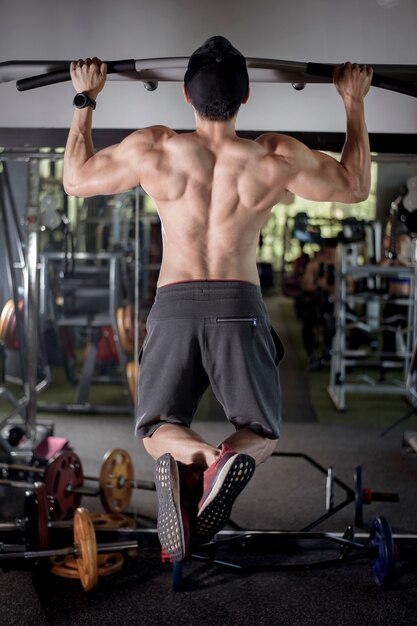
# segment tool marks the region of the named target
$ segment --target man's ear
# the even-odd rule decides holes
[[[186,88],[185,84],[183,84],[183,92],[184,98],[186,103],[190,103],[190,101]]]
[[[247,92],[245,96],[242,101],[242,104],[246,104],[248,102],[250,95],[250,89],[248,86]]]

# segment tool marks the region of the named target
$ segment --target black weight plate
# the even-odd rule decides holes
[[[28,491],[25,493],[24,508],[24,516],[27,521],[26,525],[25,542],[26,546],[29,551],[36,551],[38,547],[37,517],[38,515],[36,499],[33,492]]]
[[[362,467],[358,465],[355,470],[354,482],[355,490],[355,526],[360,528],[363,524],[363,484]]]

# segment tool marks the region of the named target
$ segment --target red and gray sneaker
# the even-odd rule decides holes
[[[199,483],[194,465],[186,465],[176,461],[171,454],[167,453],[157,459],[155,470],[155,482],[158,500],[158,512],[157,525],[158,535],[161,545],[167,554],[175,561],[180,561],[186,557],[189,549],[190,527],[190,521],[195,519],[197,513],[198,495],[202,491],[198,489]]]
[[[255,470],[255,460],[249,455],[237,452],[227,444],[221,444],[222,452],[215,462],[204,472],[204,479],[203,494],[198,506],[197,520],[192,532],[194,538],[201,540],[208,540],[220,530],[228,522],[234,502],[237,497],[250,480]]]

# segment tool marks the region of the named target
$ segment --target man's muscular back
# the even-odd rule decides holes
[[[182,280],[205,279],[235,279],[258,283],[259,279],[256,267],[256,251],[260,230],[269,218],[271,209],[285,192],[284,184],[277,185],[280,165],[277,158],[270,155],[261,144],[233,136],[207,137],[198,133],[176,134],[160,128],[161,140],[155,143],[155,150],[146,154],[147,165],[140,167],[142,188],[154,199],[161,219],[164,248],[159,285]],[[282,162],[282,183],[287,165]]]

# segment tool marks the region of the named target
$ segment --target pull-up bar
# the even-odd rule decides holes
[[[258,58],[246,58],[250,82],[289,83],[297,89],[301,89],[308,83],[331,83],[335,64],[310,63]],[[143,82],[148,90],[155,90],[160,81],[182,82],[188,63],[188,57],[168,57],[170,58],[132,59],[116,61],[107,61],[107,70],[110,80],[134,80]],[[70,80],[69,61],[11,61],[0,63],[0,82],[16,81],[16,86],[19,91],[25,91]],[[417,98],[417,65],[373,65],[374,72],[371,85],[377,87]]]

